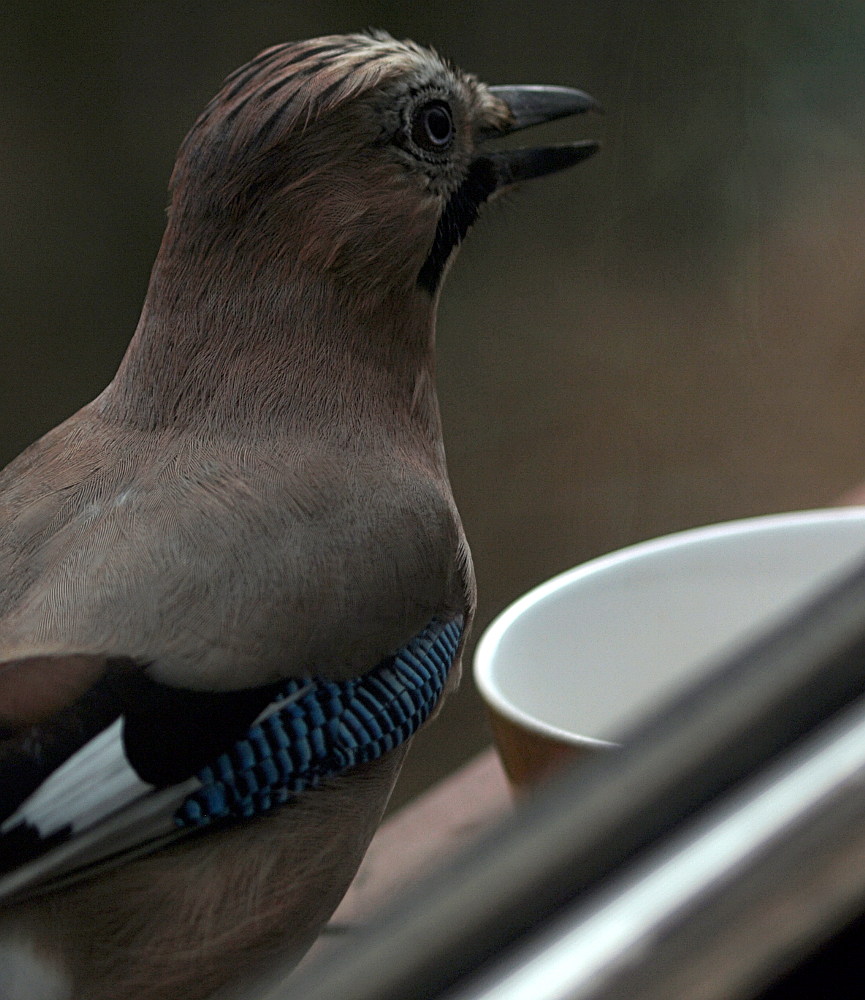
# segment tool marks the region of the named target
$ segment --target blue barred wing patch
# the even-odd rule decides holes
[[[286,802],[298,793],[318,787],[323,780],[357,765],[371,762],[407,740],[428,718],[440,697],[462,635],[463,619],[459,617],[446,623],[435,620],[393,657],[363,676],[339,682],[321,680],[290,681],[281,693],[274,709],[251,728],[245,738],[196,775],[202,786],[187,797],[174,816],[178,827],[201,827],[215,820],[253,817]]]

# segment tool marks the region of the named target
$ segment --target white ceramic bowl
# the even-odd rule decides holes
[[[797,606],[865,557],[865,506],[771,515],[698,528],[638,544],[579,566],[540,585],[511,605],[489,626],[476,647],[474,677],[490,711],[497,742],[511,777],[519,783],[533,779],[538,768],[531,761],[525,776],[519,758],[540,756],[540,770],[545,770],[544,747],[558,757],[563,746],[588,751],[614,745],[622,732],[739,646],[794,611]]]

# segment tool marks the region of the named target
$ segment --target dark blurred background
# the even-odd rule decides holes
[[[4,0],[0,22],[0,457],[4,461],[99,392],[111,378],[135,325],[163,225],[167,182],[176,149],[195,117],[229,72],[271,43],[374,25],[433,46],[490,83],[567,83],[585,88],[605,104],[606,116],[546,126],[539,141],[598,135],[604,150],[585,166],[532,185],[486,215],[467,243],[445,291],[439,322],[439,382],[453,484],[474,552],[481,592],[477,636],[496,613],[532,585],[591,556],[658,534],[716,520],[829,503],[865,473],[865,3],[822,0],[788,3],[603,0],[534,5],[508,0],[468,5],[340,2],[96,3],[89,0]],[[419,737],[396,795],[399,803],[448,771],[490,740],[479,701],[469,678],[435,725]]]

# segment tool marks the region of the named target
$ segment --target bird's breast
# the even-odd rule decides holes
[[[150,664],[158,679],[183,686],[229,689],[269,682],[283,676],[316,673],[339,678],[363,672],[401,646],[436,614],[465,613],[465,590],[460,563],[461,532],[447,488],[421,471],[380,459],[361,466],[328,457],[326,461],[241,461],[223,455],[180,455],[114,483],[108,475],[86,479],[71,489],[34,498],[4,520],[0,532],[0,660],[37,653],[88,652],[131,657]]]

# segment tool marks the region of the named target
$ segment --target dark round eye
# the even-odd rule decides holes
[[[416,145],[425,150],[432,152],[441,152],[445,150],[452,144],[455,133],[453,118],[449,107],[444,101],[434,100],[426,103],[417,108],[412,116],[411,131],[411,138]]]

